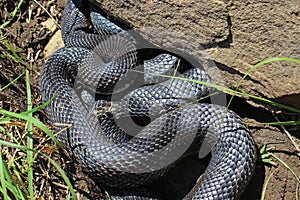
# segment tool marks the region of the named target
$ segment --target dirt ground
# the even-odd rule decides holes
[[[0,87],[5,86],[21,74],[25,72],[26,68],[30,70],[30,76],[33,100],[33,106],[35,107],[41,104],[41,97],[39,89],[39,77],[41,68],[44,63],[51,52],[51,48],[57,48],[60,44],[59,40],[60,36],[59,32],[61,19],[66,0],[60,1],[47,1],[41,0],[38,5],[35,1],[24,1],[16,15],[7,27],[1,30],[0,47],[1,51],[0,66]],[[269,110],[278,112],[274,113],[283,121],[294,120],[299,120],[299,115],[271,108],[267,109],[263,107],[257,108],[247,103],[246,99],[235,98],[231,108],[247,121],[257,144],[260,149],[264,144],[273,148],[272,152],[283,161],[287,164],[299,175],[300,173],[300,163],[295,148],[280,127],[264,125],[260,125],[250,122],[269,122],[276,121]],[[270,173],[275,172],[267,187],[265,200],[271,200],[275,199],[294,200],[299,192],[299,188],[293,175],[281,164],[277,161],[273,159],[277,163],[277,167],[257,162],[256,172],[250,184],[241,199],[260,199],[263,185]],[[43,152],[47,152],[67,173],[75,187],[78,199],[100,199],[104,198],[101,192],[102,188],[80,171],[79,166],[73,161],[58,150],[50,140],[44,144]],[[35,177],[36,199],[64,199],[69,192],[62,178],[52,165],[46,159],[38,158],[34,164],[35,172]],[[21,112],[27,110],[25,76],[22,77],[2,92],[0,94],[0,108],[6,110],[16,112]],[[1,11],[0,16],[0,25],[12,19],[12,13],[18,3],[17,1],[2,0],[0,4]],[[26,64],[24,64],[14,58],[4,56],[11,52],[4,43],[7,41],[20,57],[22,57]],[[33,114],[38,119],[47,124],[47,116],[43,111],[39,111]],[[38,131],[34,136],[35,145],[39,144],[46,135]],[[293,134],[296,138],[300,137],[299,127],[287,127],[289,132]],[[10,152],[9,148],[3,148],[5,158],[9,159]],[[18,128],[5,126],[13,132],[17,132]],[[49,41],[55,47],[49,47]],[[4,140],[2,133],[0,136]]]

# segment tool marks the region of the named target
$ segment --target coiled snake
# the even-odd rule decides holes
[[[47,106],[46,110],[50,120],[54,123],[71,124],[71,128],[58,136],[60,140],[82,165],[89,174],[103,184],[111,188],[132,188],[146,184],[159,178],[196,144],[198,139],[207,136],[216,139],[212,149],[212,158],[206,170],[200,177],[192,190],[186,195],[185,199],[237,199],[242,193],[253,174],[256,156],[255,144],[247,128],[236,114],[221,106],[204,103],[186,103],[186,99],[194,100],[207,95],[208,88],[195,82],[188,82],[183,79],[188,78],[201,81],[209,81],[208,76],[201,70],[197,68],[188,70],[181,75],[182,79],[173,79],[157,83],[157,76],[143,75],[149,84],[132,91],[116,101],[112,101],[111,94],[126,90],[127,84],[121,84],[120,91],[114,90],[120,80],[125,80],[129,71],[138,65],[138,54],[135,48],[134,39],[119,27],[100,15],[92,4],[90,9],[85,1],[69,1],[64,12],[62,29],[64,42],[66,46],[56,51],[47,61],[43,67],[40,82],[40,86],[44,103],[56,95],[55,99]],[[148,117],[159,116],[134,136],[130,136],[122,127],[118,127],[117,118],[125,118],[126,114],[141,117]],[[167,74],[170,67],[174,66],[177,58],[167,54],[161,54],[155,58],[144,62],[145,71],[161,74]],[[151,197],[133,193],[128,196],[112,196],[111,199],[151,199]],[[101,94],[96,101],[93,97],[93,93]],[[87,12],[92,14],[86,17]]]

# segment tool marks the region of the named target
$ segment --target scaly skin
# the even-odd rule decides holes
[[[237,115],[223,107],[216,105],[195,103],[182,106],[165,113],[153,121],[134,137],[128,141],[117,143],[112,142],[107,136],[103,127],[99,125],[98,116],[93,113],[93,105],[100,105],[92,98],[88,104],[83,101],[83,95],[77,89],[87,85],[87,90],[95,90],[100,93],[111,93],[114,86],[137,62],[137,56],[132,39],[126,34],[114,38],[108,35],[123,32],[120,28],[102,18],[95,27],[99,33],[85,33],[92,23],[98,23],[97,14],[93,14],[91,23],[86,17],[87,8],[79,1],[73,2],[69,1],[63,17],[63,36],[66,46],[53,54],[43,66],[40,83],[43,101],[47,101],[56,94],[57,96],[46,109],[50,120],[54,123],[71,124],[71,129],[59,135],[59,139],[75,157],[90,175],[106,186],[114,188],[128,188],[140,186],[156,180],[178,161],[191,145],[195,138],[210,137],[216,139],[212,151],[212,158],[206,170],[194,187],[184,199],[236,199],[241,195],[248,183],[254,171],[256,156],[256,148],[252,137],[248,129]],[[186,92],[183,96],[192,95],[191,99],[199,98],[198,92],[203,92],[203,86],[196,87],[196,91],[189,92],[186,86],[192,83],[181,81],[174,81],[173,90],[161,92],[169,96],[176,92],[175,99],[181,99],[177,95]],[[150,195],[136,194],[131,194],[127,196],[116,196],[111,199],[151,199]],[[193,79],[204,79],[199,72]],[[164,86],[154,85],[155,92]],[[136,96],[146,96],[138,92]],[[76,6],[83,7],[79,10]]]

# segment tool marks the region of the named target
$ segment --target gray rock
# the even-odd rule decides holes
[[[219,74],[215,79],[216,84],[222,82],[228,87],[235,89],[243,75],[254,65],[265,59],[273,57],[290,57],[300,59],[300,4],[298,0],[281,1],[277,0],[233,1],[219,0],[208,1],[186,0],[177,1],[177,0],[162,1],[150,0],[146,1],[138,0],[119,1],[115,0],[95,0],[105,12],[125,22],[132,28],[157,27],[174,31],[175,35],[171,34],[166,37],[164,32],[158,31],[152,35],[147,31],[140,33],[149,41],[159,47],[178,49],[201,60],[203,56],[203,51],[198,45],[204,46],[205,52],[217,64],[208,70],[212,75]],[[239,89],[244,92],[275,100],[286,104],[300,108],[300,64],[282,61],[264,65],[254,71],[242,84]],[[176,41],[180,34],[184,37],[192,40],[180,45]],[[221,82],[218,78],[223,77]]]

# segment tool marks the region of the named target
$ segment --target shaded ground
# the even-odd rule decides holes
[[[40,105],[41,99],[38,83],[39,75],[42,66],[46,59],[45,47],[58,31],[59,27],[52,24],[55,23],[60,24],[62,11],[66,2],[40,1],[43,8],[32,1],[26,1],[22,5],[19,11],[11,22],[5,29],[1,30],[0,47],[1,51],[0,70],[0,83],[1,87],[5,86],[21,74],[24,73],[27,67],[30,71],[33,105],[34,107]],[[259,199],[265,179],[269,176],[271,172],[275,172],[268,185],[265,199],[295,199],[296,191],[296,180],[288,170],[278,163],[278,167],[265,166],[258,162],[257,166],[257,170],[252,181],[249,186],[242,199]],[[52,142],[43,140],[46,135],[37,130],[34,136],[34,141],[36,146],[41,143],[45,145],[40,150],[51,155],[54,160],[60,164],[62,168],[66,170],[73,183],[79,198],[101,199],[101,189],[90,179],[82,173],[76,164],[66,156],[62,156],[58,150]],[[265,143],[268,147],[273,147],[275,155],[285,162],[299,175],[300,173],[300,165],[299,158],[296,154],[295,149],[282,130],[277,127],[266,126],[249,124],[259,148]],[[36,197],[42,199],[64,199],[69,193],[60,175],[50,163],[46,159],[38,158],[34,164],[35,174],[35,179]],[[25,83],[25,76],[22,77],[2,92],[0,94],[0,108],[15,112],[20,112],[25,111],[27,107]],[[275,121],[272,115],[264,108],[256,108],[251,106],[243,99],[236,98],[232,104],[232,109],[242,116],[248,122],[252,122],[257,121],[262,122]],[[11,19],[12,13],[16,7],[18,2],[5,0],[0,3],[0,7],[2,11],[0,14],[0,25]],[[23,58],[26,65],[14,58],[10,58],[7,54],[13,54],[5,44],[6,41],[16,50],[18,55]],[[25,128],[26,124],[21,124],[17,125],[6,124],[5,127],[12,132],[16,134]],[[299,120],[299,116],[291,113],[282,112],[279,116],[282,120]],[[12,154],[16,152],[9,148],[3,147],[2,151],[8,162]],[[47,124],[47,118],[43,111],[37,111],[34,116]],[[299,138],[299,128],[293,127],[288,130]],[[55,39],[50,42],[56,46],[57,39]],[[8,139],[5,135],[1,133],[1,139]],[[45,12],[44,8],[49,12],[52,18]],[[269,107],[270,111],[277,109]],[[169,184],[168,179],[165,183]]]

